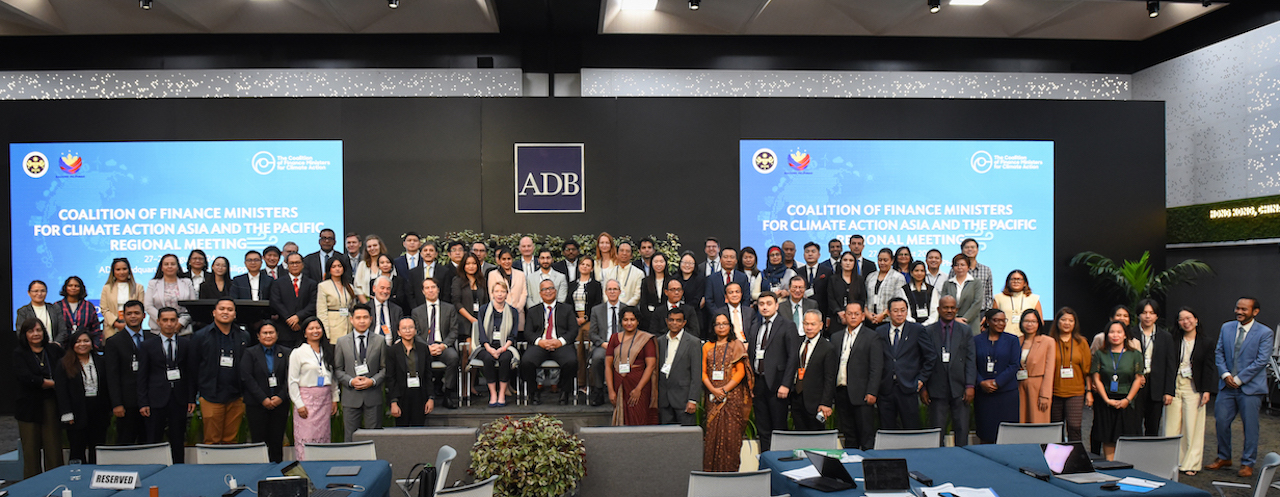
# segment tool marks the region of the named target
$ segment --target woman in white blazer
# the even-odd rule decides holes
[[[179,311],[179,321],[183,328],[179,331],[179,335],[188,335],[192,333],[190,316],[186,308],[178,304],[179,301],[196,299],[195,290],[190,279],[179,277],[180,264],[177,256],[173,254],[165,254],[162,258],[153,279],[149,280],[145,295],[144,305],[149,319],[149,329],[159,330],[158,311],[164,307],[173,307]]]
[[[118,258],[113,261],[111,272],[100,294],[100,301],[99,308],[103,316],[103,340],[109,338],[117,332],[124,329],[124,323],[119,317],[124,304],[131,300],[145,301],[145,287],[135,281],[130,262],[125,258]]]

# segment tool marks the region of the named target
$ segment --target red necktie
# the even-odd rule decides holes
[[[552,334],[554,329],[553,314],[553,307],[548,305],[546,309],[547,315],[547,324],[546,328],[545,339],[549,340],[553,338]]]
[[[731,273],[727,272],[725,274],[725,282],[726,288],[731,282]]]
[[[299,297],[299,289],[298,278],[294,277],[296,278],[292,278],[293,288],[295,292],[295,297]]]

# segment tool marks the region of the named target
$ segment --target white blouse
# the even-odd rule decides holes
[[[319,386],[319,378],[323,376],[325,380],[324,386],[331,388],[333,401],[338,403],[340,395],[333,373],[328,366],[322,362],[323,352],[316,353],[309,344],[305,343],[291,351],[289,362],[289,380],[288,389],[291,400],[295,406],[305,406],[300,391],[302,386],[311,387]]]

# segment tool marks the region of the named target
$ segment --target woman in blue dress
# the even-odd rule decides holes
[[[1007,323],[1006,313],[998,309],[990,309],[983,315],[982,328],[985,332],[974,336],[975,366],[977,370],[978,384],[975,389],[974,403],[976,431],[981,443],[987,444],[996,443],[1000,422],[1019,423],[1019,397],[1016,377],[1020,361],[1020,346],[1017,337],[1003,332]]]

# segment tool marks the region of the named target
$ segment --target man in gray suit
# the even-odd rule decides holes
[[[660,368],[658,375],[658,393],[659,423],[664,424],[680,424],[686,426],[696,426],[695,414],[701,393],[702,356],[700,339],[683,331],[687,321],[683,310],[677,308],[668,312],[666,319],[668,332],[657,339],[658,345],[657,361]]]
[[[382,425],[382,414],[384,370],[383,353],[386,347],[384,340],[372,328],[372,311],[368,304],[360,303],[355,306],[349,318],[353,328],[351,333],[338,338],[334,357],[335,374],[341,387],[341,400],[344,417],[344,441],[351,441],[355,431],[362,426],[367,429],[380,429]]]
[[[424,279],[422,286],[425,303],[412,310],[411,317],[415,324],[417,335],[427,346],[433,360],[445,363],[444,375],[433,375],[435,392],[443,392],[445,408],[456,409],[458,405],[457,381],[459,373],[460,356],[456,350],[458,313],[453,305],[439,300],[439,288],[434,280]]]
[[[622,309],[626,307],[620,300],[621,290],[619,283],[613,278],[605,282],[604,292],[607,300],[591,309],[590,314],[589,335],[592,346],[590,361],[592,394],[590,400],[591,405],[598,406],[604,404],[605,369],[604,365],[607,345],[612,335],[621,331],[620,316]]]
[[[800,328],[799,336],[803,337],[805,334],[802,326],[804,313],[817,308],[817,302],[809,298],[805,298],[806,286],[804,278],[800,276],[793,276],[789,282],[788,289],[789,296],[779,304],[778,315],[779,315],[791,320]]]
[[[965,446],[969,441],[969,404],[973,401],[976,377],[975,354],[970,326],[955,320],[958,309],[956,298],[948,295],[940,298],[938,309],[939,320],[926,328],[926,333],[931,336],[934,349],[939,358],[926,386],[920,393],[921,399],[927,407],[930,427],[946,429],[949,414],[954,432],[954,446]]]
[[[831,338],[838,360],[836,380],[835,407],[838,419],[838,429],[844,440],[843,447],[867,450],[873,447],[876,428],[874,424],[874,409],[881,380],[884,358],[883,351],[884,341],[872,328],[862,326],[864,317],[862,302],[853,301],[845,306],[846,327],[840,332],[834,333]]]
[[[568,285],[565,275],[552,269],[553,259],[549,249],[543,248],[539,252],[536,259],[538,264],[537,269],[528,267],[524,269],[528,292],[525,307],[532,307],[542,304],[539,291],[541,281],[548,280],[552,281],[556,290],[556,302],[565,302],[568,291]]]

